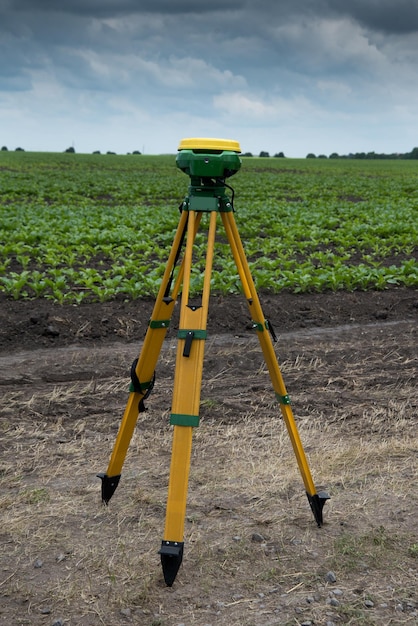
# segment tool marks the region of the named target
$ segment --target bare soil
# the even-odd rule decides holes
[[[259,347],[242,297],[211,298],[201,398],[201,424],[194,432],[183,563],[172,589],[164,585],[158,554],[164,528],[172,429],[169,424],[176,345],[176,317],[160,356],[155,387],[138,422],[117,490],[107,508],[101,504],[98,472],[105,471],[126,402],[130,365],[139,352],[152,310],[152,300],[61,307],[44,300],[16,302],[0,298],[0,519],[0,624],[111,626],[130,624],[149,626],[259,626],[357,624],[393,625],[418,623],[418,512],[417,479],[418,457],[417,344],[418,292],[402,289],[383,292],[261,295],[263,310],[277,333],[277,353],[314,480],[332,495],[324,510],[324,527],[316,527]]]
[[[87,303],[79,305],[59,305],[45,299],[18,301],[8,300],[0,293],[0,352],[69,345],[97,345],[114,341],[138,342],[144,338],[154,301],[150,299],[102,303]],[[334,292],[318,294],[297,294],[283,293],[279,295],[260,294],[264,314],[279,333],[297,329],[339,326],[345,324],[363,324],[405,320],[416,320],[418,315],[418,291],[411,289],[395,289],[386,291],[366,292]],[[246,335],[252,329],[244,296],[212,296],[209,309],[208,326],[209,333],[237,335]],[[176,330],[176,315],[172,327]]]

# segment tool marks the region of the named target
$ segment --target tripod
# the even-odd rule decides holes
[[[172,586],[182,561],[184,544],[184,526],[193,429],[199,425],[199,406],[211,280],[217,224],[220,217],[238,272],[251,317],[290,438],[311,508],[318,526],[323,525],[322,509],[329,495],[322,491],[317,493],[294,419],[289,399],[272,343],[273,329],[264,316],[234,218],[233,207],[233,190],[224,180],[237,172],[241,165],[239,143],[234,141],[218,139],[184,139],[180,144],[176,165],[191,178],[188,194],[180,207],[181,213],[177,229],[139,358],[132,365],[129,397],[106,473],[98,474],[102,481],[102,501],[107,504],[118,486],[122,468],[139,413],[145,410],[144,401],[150,394],[154,385],[156,364],[170,323],[175,303],[182,287],[182,293],[170,424],[174,426],[164,537],[159,551],[166,585]],[[195,239],[204,213],[208,215],[207,240],[203,286],[200,297],[191,299],[191,277]],[[180,262],[181,253],[185,241],[185,250]],[[232,191],[232,198],[227,194],[227,190]]]

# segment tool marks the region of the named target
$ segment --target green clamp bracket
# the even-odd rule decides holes
[[[219,193],[217,194],[215,189],[209,189],[209,191],[204,188],[197,188],[192,190],[191,196],[185,198],[181,206],[181,210],[187,211],[206,212],[210,212],[214,211],[224,213],[233,211],[233,204],[231,199],[225,195],[222,188],[219,189]]]
[[[154,380],[153,380],[143,383],[139,383],[139,385],[133,382],[130,383],[129,388],[129,392],[132,393],[132,392],[139,393],[146,393],[148,390],[151,391],[154,384]]]
[[[189,358],[193,339],[206,339],[207,335],[206,330],[190,330],[180,329],[178,332],[178,339],[185,339],[185,343],[183,351],[183,356]]]
[[[266,320],[264,324],[257,322],[256,323],[253,319],[252,324],[252,328],[263,333],[265,328],[268,328],[267,322]]]
[[[188,206],[188,210],[199,212],[204,212],[219,211],[220,205],[219,198],[215,197],[202,194],[203,195],[194,195],[190,196]]]
[[[267,329],[270,333],[273,340],[275,342],[277,341],[277,337],[275,333],[272,325],[270,321],[266,319],[263,324],[259,322],[252,321],[252,328],[258,330],[256,331],[264,332],[264,329]]]
[[[198,330],[179,329],[177,334],[177,338],[180,339],[187,339],[188,333],[192,332],[193,334],[193,338],[202,340],[207,338],[207,331],[198,329]]]
[[[150,329],[166,329],[169,327],[170,323],[170,319],[166,319],[168,320],[150,320],[149,325]]]
[[[174,414],[171,414],[170,419],[170,425],[184,426],[191,427],[195,427],[199,426],[200,419],[199,415]]]
[[[291,401],[289,395],[281,395],[277,393],[276,392],[276,397],[278,400],[280,404],[286,405],[290,405],[291,403]]]
[[[221,198],[220,199],[220,204],[219,211],[224,213],[233,212],[234,210],[233,203],[232,199],[230,199],[226,196]]]

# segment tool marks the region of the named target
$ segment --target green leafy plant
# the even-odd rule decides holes
[[[0,181],[0,291],[13,299],[46,297],[57,302],[106,301],[122,295],[129,299],[156,295],[178,221],[177,207],[186,194],[189,180],[175,167],[174,156],[141,157],[140,162],[129,156],[110,156],[105,160],[99,155],[8,152],[1,153]],[[384,289],[418,286],[418,266],[416,244],[418,236],[418,175],[413,161],[359,161],[343,159],[246,159],[241,171],[234,177],[236,220],[257,289],[277,293],[284,289],[292,292]],[[214,269],[211,278],[211,290],[224,294],[239,292],[242,287],[225,236],[219,226]],[[205,237],[198,234],[195,244],[197,258],[205,258]],[[201,288],[200,268],[191,283],[195,292]]]

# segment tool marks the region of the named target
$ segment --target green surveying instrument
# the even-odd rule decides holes
[[[323,522],[322,508],[329,497],[326,492],[316,490],[293,415],[288,395],[273,346],[274,332],[270,323],[264,317],[234,218],[234,191],[225,181],[241,168],[240,145],[236,141],[221,139],[191,138],[180,141],[176,163],[177,167],[190,177],[188,193],[180,207],[180,219],[139,358],[133,362],[128,402],[122,419],[106,473],[97,475],[102,479],[102,501],[107,504],[117,488],[129,444],[140,412],[145,410],[144,401],[152,391],[155,379],[155,369],[178,295],[182,291],[170,425],[174,426],[164,537],[159,551],[165,583],[172,587],[183,558],[185,516],[193,429],[199,425],[199,407],[211,279],[218,214],[222,222],[238,272],[254,329],[257,335],[299,468],[313,515],[318,526]],[[191,299],[191,277],[195,240],[203,212],[208,215],[207,243],[203,286],[199,297]]]

